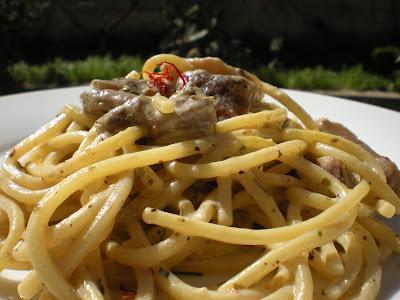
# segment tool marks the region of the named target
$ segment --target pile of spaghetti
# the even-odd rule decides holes
[[[374,299],[379,291],[383,261],[393,252],[399,252],[400,244],[396,234],[376,217],[390,218],[400,212],[400,199],[392,188],[379,160],[364,146],[343,137],[319,130],[312,118],[285,93],[240,69],[232,67],[215,58],[188,59],[162,54],[150,58],[139,73],[134,71],[118,81],[93,81],[91,90],[82,95],[83,109],[69,105],[52,121],[22,141],[2,156],[0,171],[0,228],[3,239],[0,246],[0,268],[30,271],[18,286],[19,296],[26,300],[38,295],[40,299],[345,299]],[[321,162],[328,158],[340,165],[339,172],[325,167]],[[266,97],[271,97],[281,104],[270,104]]]

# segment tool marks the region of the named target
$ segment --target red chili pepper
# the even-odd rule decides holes
[[[167,64],[173,67],[178,75],[181,79],[183,83],[183,85],[184,87],[187,82],[187,79],[174,64],[167,62],[162,62],[160,66],[160,68],[163,64]]]
[[[168,96],[169,95],[169,91],[168,82],[169,81],[173,79],[169,72],[169,71],[168,67],[163,69],[161,68],[165,64],[170,65],[175,71],[181,79],[183,83],[183,87],[187,84],[187,79],[179,70],[174,64],[167,62],[162,62],[160,65],[161,71],[159,72],[145,72],[149,77],[149,81],[150,85],[155,87],[159,90],[160,94],[164,96]]]

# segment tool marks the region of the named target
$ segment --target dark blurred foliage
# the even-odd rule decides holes
[[[51,0],[0,0],[0,22],[2,31],[10,32],[20,32],[24,30],[28,30],[43,14],[47,10],[51,4]]]
[[[247,62],[247,64],[253,62],[251,48],[246,47],[241,37],[236,37],[230,36],[228,28],[223,23],[221,17],[226,9],[226,1],[205,0],[201,1],[193,1],[163,0],[163,15],[166,25],[166,36],[161,40],[159,48],[163,52],[169,52],[188,57],[215,56],[222,57],[229,62]]]
[[[378,47],[374,49],[371,53],[372,66],[375,71],[382,73],[387,75],[400,68],[400,47],[388,46],[383,47]]]
[[[360,7],[345,0],[328,1],[323,4],[315,0],[292,1],[288,0],[251,1],[205,0],[201,1],[155,0],[79,0],[73,1],[51,0],[0,0],[0,93],[10,93],[25,88],[35,88],[35,83],[40,87],[74,84],[87,80],[87,76],[94,76],[90,67],[102,76],[110,76],[120,69],[121,62],[141,60],[157,52],[169,52],[189,57],[200,56],[219,56],[231,64],[256,71],[264,78],[276,84],[289,87],[338,89],[342,88],[400,90],[400,51],[397,35],[399,26],[394,16],[400,9],[400,3],[395,0],[367,0]],[[363,34],[364,23],[368,29],[378,28],[370,34]],[[374,25],[362,21],[380,18]],[[382,28],[389,28],[386,35],[382,34]],[[383,5],[378,5],[378,1],[383,1]],[[356,32],[361,35],[352,36]],[[378,13],[375,7],[380,7]]]
[[[18,47],[18,41],[23,38],[23,33],[29,31],[30,29],[35,23],[40,21],[40,19],[51,4],[51,0],[0,0],[0,38],[2,46],[0,46],[0,55],[3,59],[0,59],[0,82],[2,83],[0,86],[0,92],[14,92],[17,88],[13,83],[12,79],[6,71],[8,62],[13,61],[13,59],[21,57],[24,50]]]

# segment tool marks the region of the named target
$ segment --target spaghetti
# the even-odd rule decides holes
[[[400,252],[399,239],[389,227],[377,219],[377,215],[389,218],[400,213],[400,199],[387,182],[385,172],[373,155],[361,146],[345,138],[320,131],[311,117],[285,93],[244,71],[230,66],[215,58],[185,59],[172,55],[162,54],[150,58],[142,67],[143,80],[134,71],[122,80],[121,90],[113,88],[120,82],[95,81],[96,89],[82,97],[85,101],[107,94],[104,102],[84,103],[84,109],[67,105],[57,117],[3,155],[0,167],[0,228],[3,239],[0,246],[0,268],[27,270],[29,274],[17,285],[20,298],[29,299],[39,295],[39,299],[354,299],[374,299],[379,291],[383,261],[393,252]],[[338,160],[347,177],[338,176],[318,162],[323,156]],[[264,93],[280,102],[285,108],[262,101]],[[210,93],[211,85],[204,87],[205,78],[212,78],[214,93]],[[288,118],[287,111],[293,112],[297,120]],[[144,107],[141,115],[131,108]],[[196,83],[197,74],[203,81]]]

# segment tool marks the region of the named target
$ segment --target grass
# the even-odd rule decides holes
[[[267,67],[261,67],[258,71],[259,76],[263,79],[281,87],[287,88],[307,90],[356,90],[360,91],[373,90],[378,90],[391,91],[396,90],[400,92],[400,72],[397,73],[394,79],[365,71],[361,65],[357,65],[349,68],[344,68],[339,71],[335,71],[319,66],[311,68],[284,70],[265,68]],[[399,83],[397,86],[395,82]]]
[[[46,87],[75,85],[89,82],[94,78],[109,79],[123,76],[133,70],[140,70],[144,60],[137,56],[126,56],[124,55],[114,59],[110,56],[90,56],[83,60],[68,61],[58,58],[41,65],[31,65],[24,62],[19,62],[9,66],[8,71],[16,83],[26,89],[32,89]],[[261,67],[253,71],[262,79],[280,87],[307,90],[355,90],[362,91],[371,90],[394,91],[400,91],[400,70],[395,71],[390,75],[385,76],[367,71],[360,65],[345,67],[338,71],[331,70],[321,66],[317,66],[312,68],[292,69],[279,69],[275,68]]]
[[[111,56],[90,56],[83,60],[66,61],[60,58],[57,58],[47,63],[40,65],[30,65],[25,62],[19,62],[9,66],[8,71],[15,82],[27,88],[32,88],[44,86],[56,86],[75,85],[89,82],[94,78],[109,79],[123,76],[134,69],[141,69],[143,62],[141,58],[134,56],[126,56],[124,55],[114,60]]]

